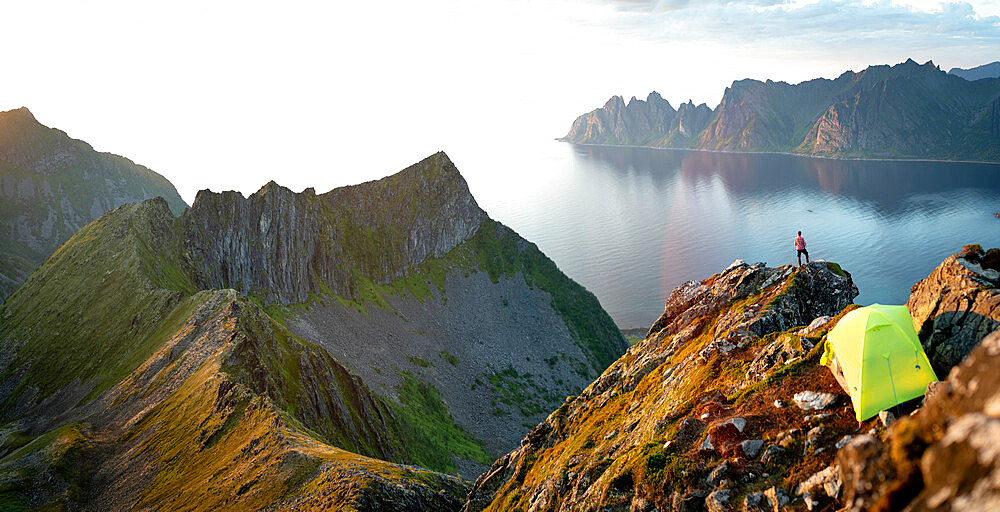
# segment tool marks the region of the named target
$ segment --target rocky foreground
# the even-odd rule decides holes
[[[997,326],[1000,295],[996,259],[1000,252],[971,246],[947,260],[915,288],[909,303],[917,328],[940,376],[958,360],[947,381],[932,385],[924,408],[917,400],[899,409],[914,414],[894,423],[892,413],[857,424],[848,397],[820,361],[825,334],[850,310],[857,291],[849,275],[833,263],[815,262],[800,268],[737,264],[703,281],[685,283],[673,292],[645,340],[634,346],[578,397],[572,397],[525,438],[518,449],[501,458],[478,479],[463,510],[602,511],[715,511],[840,510],[990,510],[998,505],[1000,464],[994,448],[1000,436],[1000,387],[991,384],[1000,355],[1000,336],[995,335],[977,348],[976,336]]]

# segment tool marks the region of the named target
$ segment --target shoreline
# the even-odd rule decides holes
[[[984,164],[1000,167],[1000,161],[964,160],[954,160],[919,158],[885,158],[863,157],[840,157],[787,152],[775,151],[749,151],[719,150],[695,148],[681,148],[641,145],[594,143],[575,142],[564,138],[554,138],[555,141],[576,145],[587,146],[654,149],[659,150],[682,151],[729,154],[774,155],[783,155],[804,158],[844,161],[900,162],[958,163],[967,164]]]

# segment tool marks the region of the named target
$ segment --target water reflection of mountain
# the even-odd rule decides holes
[[[573,146],[577,158],[606,163],[608,171],[619,173],[648,173],[657,185],[678,174],[683,182],[695,185],[706,180],[721,180],[728,194],[737,198],[779,193],[786,191],[795,193],[812,192],[848,198],[872,204],[884,214],[899,213],[906,204],[906,199],[917,195],[945,193],[961,189],[975,189],[994,194],[1000,192],[1000,165],[950,162],[839,160],[772,154],[720,153],[697,151],[599,146]]]

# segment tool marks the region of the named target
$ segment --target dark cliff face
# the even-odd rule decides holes
[[[664,136],[676,122],[677,111],[655,91],[650,93],[645,101],[633,98],[626,104],[621,96],[614,96],[602,107],[578,118],[565,138],[570,141],[586,143],[647,145]]]
[[[0,236],[0,301],[12,293],[44,259],[85,225],[119,205],[162,196],[176,215],[187,207],[170,182],[160,175],[123,157],[95,151],[88,143],[70,138],[64,132],[41,125],[26,108],[0,113]]]
[[[961,362],[984,337],[1000,327],[1000,249],[982,250],[975,246],[968,250],[947,258],[930,275],[913,286],[907,305],[914,322],[914,327],[938,377],[947,375],[951,368]]]
[[[816,465],[832,461],[831,447],[840,432],[853,432],[857,425],[844,409],[831,410],[822,420],[827,430],[820,434],[789,429],[802,423],[802,414],[792,402],[794,393],[802,390],[833,392],[838,389],[831,374],[817,364],[822,336],[857,293],[850,275],[831,263],[815,262],[798,269],[788,266],[774,268],[737,262],[728,269],[703,281],[685,283],[671,294],[662,317],[653,325],[646,339],[632,347],[577,397],[571,397],[525,437],[519,448],[502,457],[477,480],[463,511],[534,509],[538,511],[619,510],[727,510],[737,505],[721,500],[720,496],[771,488],[774,499],[784,496],[788,483],[765,474],[783,474],[796,483],[808,476]],[[805,442],[818,451],[808,461],[794,456],[789,450],[802,449]],[[787,437],[787,445],[773,448],[765,458],[764,440],[772,440]]]
[[[997,123],[993,105],[1000,96],[1000,79],[988,78],[971,82],[943,72],[931,62],[921,65],[910,60],[894,66],[872,66],[860,72],[846,72],[834,80],[816,79],[793,85],[783,82],[740,80],[728,87],[715,111],[699,109],[699,117],[711,112],[703,122],[683,124],[676,120],[685,117],[683,106],[664,128],[645,122],[630,122],[631,117],[615,114],[622,107],[620,99],[577,119],[565,140],[584,143],[615,144],[736,151],[777,151],[828,156],[1000,160],[1000,127]]]
[[[382,285],[404,275],[427,257],[440,257],[473,235],[486,216],[472,197],[464,179],[444,153],[438,153],[386,179],[337,189],[318,197],[310,188],[298,195],[272,182],[246,199],[236,192],[199,192],[193,207],[180,218],[185,228],[184,248],[198,274],[198,285],[208,288],[229,287],[272,303],[289,304],[306,302],[310,293],[319,294],[327,290],[348,298],[356,297],[355,273]]]
[[[295,337],[252,302],[230,290],[197,291],[180,250],[185,233],[163,199],[158,198],[110,211],[69,240],[0,309],[0,421],[7,426],[0,436],[0,472],[5,482],[3,503],[39,505],[65,503],[84,510],[132,506],[210,510],[239,506],[255,510],[282,501],[304,500],[316,508],[332,498],[361,510],[367,502],[398,510],[419,510],[431,503],[443,510],[456,509],[465,484],[455,478],[393,464],[412,462],[411,448],[403,445],[404,432],[413,429],[394,415],[388,402],[376,395],[322,348]]]

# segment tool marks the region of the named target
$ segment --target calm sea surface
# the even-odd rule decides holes
[[[978,242],[985,247],[1000,247],[1000,220],[992,215],[1000,209],[1000,165],[959,163],[844,161],[777,155],[756,155],[573,145],[550,141],[515,160],[502,154],[478,166],[488,174],[467,173],[473,193],[487,212],[538,245],[567,274],[594,292],[620,327],[647,327],[658,317],[671,290],[686,280],[699,280],[720,271],[736,259],[765,262],[770,266],[795,263],[794,237],[797,230],[803,231],[811,258],[838,262],[852,274],[861,293],[855,302],[904,304],[914,284],[965,243]]]

